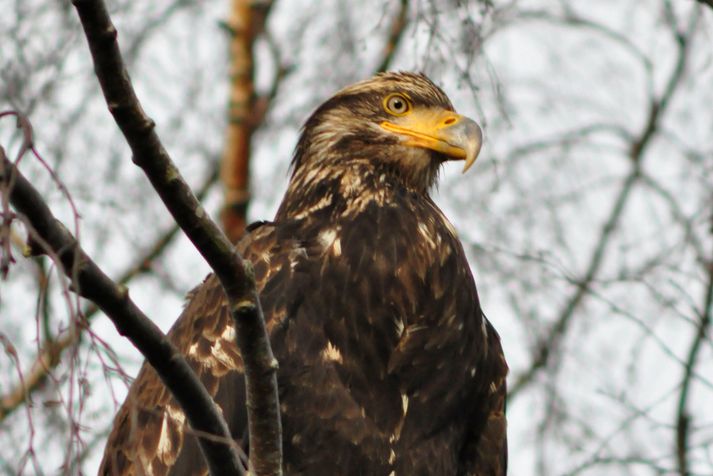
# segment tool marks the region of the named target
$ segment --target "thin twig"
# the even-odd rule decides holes
[[[26,394],[30,394],[41,388],[43,383],[49,374],[60,362],[61,354],[67,349],[77,344],[82,336],[82,332],[67,332],[53,340],[45,342],[26,375],[24,385],[17,384],[0,396],[0,423],[25,402]],[[177,225],[173,225],[170,229],[157,238],[135,261],[132,265],[114,281],[120,285],[126,285],[134,278],[150,270],[151,263],[160,257],[177,236],[180,229]],[[218,177],[217,167],[214,167],[210,174],[198,189],[196,195],[200,201],[216,182]],[[91,319],[100,309],[94,304],[90,303],[80,314],[87,320]]]
[[[57,264],[71,281],[74,291],[97,304],[104,313],[111,318],[120,334],[126,336],[137,347],[156,370],[163,382],[181,406],[192,427],[200,431],[224,437],[228,442],[231,438],[229,429],[210,396],[187,362],[155,324],[138,308],[128,295],[128,289],[110,280],[82,249],[68,230],[57,221],[39,193],[4,156],[0,147],[3,175],[0,181],[14,184],[9,191],[10,202],[22,216],[35,245],[41,242],[49,248],[33,252],[50,252],[57,255],[59,260]],[[236,447],[200,438],[199,441],[213,474],[243,474]]]
[[[512,400],[529,384],[538,372],[548,364],[551,356],[558,347],[561,340],[566,331],[575,312],[589,291],[589,287],[594,279],[603,260],[605,252],[622,215],[633,187],[640,177],[639,168],[635,165],[621,185],[619,191],[606,221],[601,230],[584,277],[576,283],[576,288],[545,337],[538,345],[528,369],[516,377],[510,388],[508,398]]]
[[[144,112],[133,88],[116,40],[117,32],[110,19],[105,3],[101,0],[74,0],[92,55],[95,71],[110,111],[132,151],[134,163],[142,168],[173,217],[214,271],[225,291],[231,313],[236,325],[236,338],[245,368],[251,470],[260,475],[280,475],[282,462],[281,429],[276,376],[277,362],[272,353],[254,282],[254,276],[230,242],[208,215],[197,200],[173,163],[155,131],[155,124]]]

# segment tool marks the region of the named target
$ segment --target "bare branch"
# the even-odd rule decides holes
[[[399,9],[392,22],[387,40],[382,52],[382,57],[375,72],[384,72],[388,70],[392,62],[404,32],[408,24],[408,20],[409,0],[400,0],[400,4]]]
[[[709,333],[713,311],[713,251],[704,265],[707,277],[707,283],[704,294],[703,303],[699,313],[699,318],[696,332],[690,345],[684,369],[684,374],[680,390],[676,416],[676,457],[679,476],[686,476],[690,475],[690,466],[688,460],[688,444],[691,416],[687,410],[689,392],[695,373],[695,369],[700,348]],[[711,219],[711,232],[713,235],[713,213]]]
[[[244,233],[246,224],[246,213],[249,200],[249,167],[252,135],[256,128],[263,120],[267,106],[267,101],[258,101],[253,85],[254,69],[253,46],[256,38],[264,30],[265,24],[272,2],[257,2],[250,0],[232,0],[230,18],[227,26],[231,34],[230,49],[230,70],[229,115],[221,169],[221,179],[224,189],[224,204],[221,214],[222,227],[231,242],[237,242]]]
[[[704,247],[701,241],[695,233],[692,221],[684,212],[676,196],[668,190],[652,176],[644,172],[642,175],[642,184],[649,188],[652,192],[660,197],[663,202],[667,204],[674,219],[681,227],[684,233],[686,245],[691,247],[695,254],[698,261],[705,264],[705,256]]]
[[[649,106],[649,113],[642,132],[630,143],[628,154],[632,168],[619,189],[607,218],[601,230],[583,277],[575,282],[576,287],[547,333],[537,346],[530,366],[518,376],[514,377],[508,396],[510,400],[514,399],[532,380],[539,371],[546,367],[566,332],[573,316],[589,292],[589,288],[596,276],[603,261],[604,255],[615,230],[618,225],[634,185],[641,180],[641,163],[646,151],[658,129],[662,115],[667,108],[674,93],[681,82],[688,57],[690,39],[696,27],[696,12],[693,12],[686,35],[675,32],[675,37],[678,48],[677,62],[659,99],[653,98]]]
[[[528,369],[515,378],[510,390],[508,398],[512,400],[530,383],[537,373],[549,363],[550,359],[567,330],[573,315],[589,291],[589,287],[594,279],[603,260],[605,252],[622,215],[633,187],[640,177],[639,167],[636,163],[620,187],[606,221],[601,230],[584,277],[576,283],[576,288],[545,337],[538,345],[534,353],[534,357]]]
[[[92,55],[96,74],[110,111],[132,150],[134,162],[142,168],[171,214],[215,272],[225,291],[236,326],[237,342],[245,366],[248,420],[250,439],[250,462],[253,470],[260,475],[281,474],[281,429],[276,376],[277,362],[272,353],[252,274],[230,242],[211,219],[197,200],[173,163],[155,131],[153,121],[144,113],[129,78],[116,40],[117,32],[110,19],[104,2],[100,0],[74,0]]]
[[[59,258],[63,271],[72,282],[75,292],[94,302],[111,318],[120,334],[126,336],[137,347],[156,370],[164,383],[182,407],[192,427],[201,431],[221,436],[231,441],[227,425],[217,410],[210,396],[187,362],[152,321],[141,311],[129,297],[127,289],[111,281],[85,253],[71,234],[55,218],[37,191],[4,155],[4,151],[0,148],[0,158],[2,164],[0,180],[7,186],[13,184],[9,191],[10,202],[23,216],[31,235],[38,237]],[[220,467],[229,474],[242,474],[236,449],[229,445],[216,443],[200,438],[201,446],[215,475]],[[32,250],[39,253],[45,250]]]
[[[17,352],[14,346],[4,334],[0,333],[0,344],[4,349],[6,353],[14,362],[20,384],[24,386],[24,377],[21,368]],[[31,458],[36,467],[37,463],[33,447],[33,442],[35,435],[35,427],[32,415],[30,402],[28,398],[25,406],[25,410],[27,417],[28,427],[29,425],[30,440],[28,449],[23,458]],[[2,177],[4,166],[4,164],[0,164],[0,183],[3,182]],[[0,147],[0,160],[4,159],[4,152]]]
[[[25,402],[28,395],[39,389],[49,374],[60,362],[61,354],[67,349],[77,344],[82,336],[82,332],[67,332],[55,339],[45,342],[29,370],[25,375],[24,384],[19,383],[0,396],[0,422]],[[157,238],[135,261],[115,282],[120,285],[126,285],[134,278],[148,271],[152,264],[167,248],[178,234],[180,229],[177,224]],[[196,195],[200,201],[218,179],[217,166],[210,174],[199,188]],[[100,310],[95,304],[91,304],[80,313],[88,321]]]

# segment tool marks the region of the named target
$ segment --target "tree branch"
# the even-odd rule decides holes
[[[375,72],[384,72],[388,70],[392,62],[407,25],[408,25],[408,18],[409,0],[400,0],[400,4],[399,9],[392,22],[388,38],[382,52],[382,57]]]
[[[201,437],[199,441],[213,474],[243,474],[236,449],[233,445],[223,443],[232,441],[229,429],[205,388],[186,361],[158,328],[135,304],[129,297],[127,288],[113,283],[82,249],[68,230],[57,221],[39,193],[4,155],[4,150],[0,147],[0,182],[8,191],[9,200],[15,209],[24,216],[34,247],[40,245],[47,247],[33,252],[56,254],[63,271],[72,282],[73,290],[79,295],[95,302],[105,314],[111,318],[120,334],[127,337],[142,353],[153,367],[181,406],[193,429],[222,437],[224,442],[218,443]]]
[[[223,229],[231,242],[237,242],[245,231],[247,206],[249,202],[249,168],[252,136],[255,130],[263,120],[268,104],[267,98],[257,98],[253,85],[254,69],[253,47],[255,39],[264,31],[266,19],[272,5],[272,1],[232,0],[230,17],[227,26],[231,35],[230,48],[230,79],[228,123],[221,167],[221,179],[224,189],[224,204],[221,214]],[[279,77],[279,64],[276,76]]]
[[[73,0],[85,33],[93,59],[95,71],[110,111],[132,150],[134,162],[142,168],[173,217],[214,271],[225,291],[236,326],[237,342],[245,367],[250,447],[250,461],[253,471],[259,475],[281,475],[281,429],[276,376],[277,362],[272,353],[251,270],[193,195],[160,141],[154,129],[154,123],[144,112],[138,100],[123,62],[116,38],[117,32],[110,19],[103,0]]]
[[[691,417],[687,409],[689,392],[695,373],[695,369],[700,348],[707,336],[711,325],[711,316],[713,312],[713,251],[709,259],[703,263],[707,278],[707,283],[704,293],[703,304],[699,316],[697,330],[690,346],[684,369],[684,375],[681,386],[676,416],[676,457],[679,476],[690,476],[690,466],[688,462],[688,439]],[[713,213],[711,219],[711,234],[713,234]]]
[[[7,392],[0,396],[0,423],[21,405],[25,403],[27,396],[38,390],[49,374],[59,364],[61,355],[66,350],[79,342],[83,334],[82,332],[68,332],[55,339],[45,342],[24,378],[24,383],[18,383]],[[156,239],[115,282],[120,285],[126,285],[134,278],[148,271],[151,263],[161,255],[173,241],[180,229],[177,224],[172,227]],[[215,183],[218,177],[217,168],[214,168],[195,194],[200,201]],[[92,302],[80,314],[89,321],[100,309]]]

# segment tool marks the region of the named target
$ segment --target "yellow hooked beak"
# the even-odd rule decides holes
[[[380,125],[383,129],[401,135],[404,144],[411,146],[429,149],[439,152],[454,160],[465,160],[465,164],[462,172],[465,173],[474,163],[480,151],[482,144],[482,132],[477,123],[470,119],[450,111],[437,108],[416,108],[408,114],[388,121],[383,121]]]

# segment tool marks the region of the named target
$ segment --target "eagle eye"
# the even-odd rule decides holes
[[[389,95],[385,98],[383,102],[383,106],[386,112],[392,115],[397,116],[402,116],[410,112],[411,108],[411,104],[409,100],[402,94],[395,93]]]

